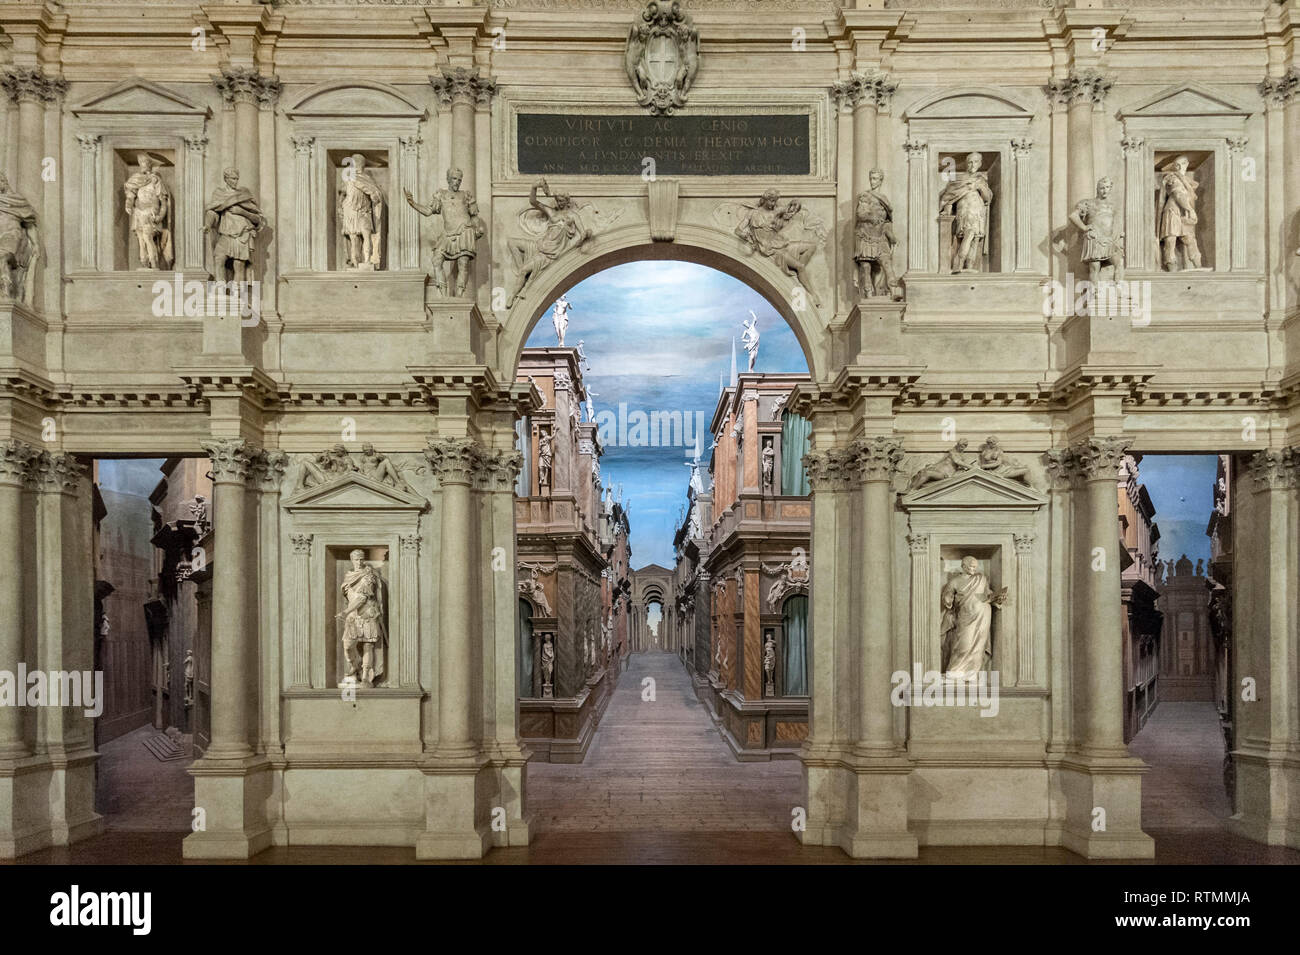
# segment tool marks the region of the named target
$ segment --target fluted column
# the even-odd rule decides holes
[[[1126,268],[1132,270],[1151,268],[1154,263],[1149,263],[1146,250],[1148,243],[1137,241],[1132,238],[1147,234],[1145,227],[1148,202],[1146,192],[1146,163],[1147,151],[1143,137],[1125,135],[1120,142],[1125,164],[1124,227],[1126,238],[1124,246]]]
[[[295,268],[302,270],[313,269],[312,252],[312,212],[311,167],[315,138],[310,136],[295,136],[290,139],[295,153],[294,178],[295,210]]]
[[[908,160],[908,251],[907,270],[917,272],[935,271],[938,267],[937,256],[937,229],[934,218],[935,212],[929,205],[929,179],[930,175],[928,147],[926,143],[918,140],[908,140],[903,145]],[[936,251],[935,259],[931,262],[928,250],[932,245]]]
[[[82,268],[92,270],[97,268],[98,261],[99,223],[98,166],[102,148],[102,135],[84,134],[76,136],[81,149],[80,161],[81,187],[79,218],[81,226],[80,235],[80,263]]]
[[[208,137],[201,135],[184,137],[186,149],[180,205],[183,211],[182,228],[181,268],[188,271],[198,272],[205,269],[204,255],[205,237],[204,221],[205,197],[203,193],[204,174]]]
[[[1015,601],[1018,645],[1016,659],[1016,671],[1012,679],[1008,681],[1008,685],[1033,685],[1037,682],[1035,678],[1034,586],[1033,561],[1035,538],[1032,532],[1013,535],[1016,558],[1016,586]]]
[[[1082,706],[1076,710],[1075,738],[1085,755],[1106,757],[1128,755],[1123,738],[1123,658],[1118,513],[1115,486],[1120,465],[1133,440],[1125,436],[1093,437],[1070,448],[1069,466],[1078,487],[1073,496],[1075,537],[1073,576],[1074,596],[1072,628],[1075,637],[1073,680],[1075,698]]]
[[[440,543],[439,592],[439,694],[439,734],[436,755],[453,758],[472,755],[475,749],[470,736],[470,707],[473,675],[471,638],[474,631],[473,581],[475,577],[472,548],[473,516],[471,509],[471,488],[476,473],[481,467],[480,448],[472,438],[430,438],[425,454],[440,488],[442,509]]]
[[[1069,150],[1068,179],[1069,185],[1068,204],[1071,209],[1080,201],[1094,194],[1095,182],[1095,155],[1099,152],[1094,125],[1093,113],[1100,111],[1113,82],[1095,69],[1072,71],[1066,78],[1053,79],[1047,86],[1048,99],[1055,103],[1068,104],[1068,132]]]
[[[24,640],[29,622],[25,610],[27,564],[23,557],[24,534],[22,516],[23,488],[31,479],[40,450],[15,439],[0,443],[0,563],[6,570],[0,577],[0,669],[17,674],[19,662],[24,662]],[[0,706],[0,760],[23,758],[31,753],[23,732],[23,708],[16,706]]]
[[[281,83],[277,76],[263,76],[253,69],[238,66],[223,68],[222,74],[213,76],[212,80],[228,107],[232,107],[235,115],[235,138],[233,163],[240,173],[240,184],[258,196],[260,183],[260,157],[259,110],[273,109],[281,93]]]
[[[878,146],[877,137],[879,110],[882,105],[887,107],[889,100],[898,85],[886,73],[853,71],[849,79],[837,82],[832,87],[832,92],[842,108],[846,107],[852,109],[853,125],[853,191],[855,196],[869,188],[869,172],[878,164]]]
[[[913,663],[921,664],[925,671],[938,671],[941,663],[938,657],[939,647],[931,635],[933,623],[933,607],[934,603],[932,591],[929,535],[922,534],[907,536],[911,564],[911,630],[912,638],[911,651]]]
[[[290,570],[289,605],[287,609],[287,616],[292,654],[290,669],[290,687],[307,687],[311,686],[310,667],[310,622],[311,604],[310,565],[313,534],[292,534],[291,539],[293,554]]]
[[[47,76],[41,68],[8,67],[0,78],[0,85],[18,108],[18,150],[13,176],[16,190],[41,210],[39,198],[44,188],[42,177],[45,150],[44,121],[46,104],[59,102],[67,91],[67,81],[60,77]]]
[[[1025,137],[1011,140],[1011,148],[1014,165],[1015,189],[1014,230],[1014,271],[1027,272],[1034,270],[1033,257],[1032,210],[1034,206],[1032,187],[1033,176],[1031,167],[1033,141]]]
[[[894,712],[889,693],[893,668],[893,481],[903,456],[901,442],[895,438],[876,436],[855,445],[861,482],[862,524],[858,547],[864,594],[859,635],[859,664],[862,680],[859,696],[859,727],[856,751],[869,756],[896,755],[899,749],[894,735]]]
[[[479,74],[478,68],[468,69],[464,67],[443,67],[440,76],[430,76],[430,82],[441,104],[450,106],[452,114],[452,165],[463,170],[468,188],[472,189],[475,179],[475,109],[477,105],[487,105],[496,91],[496,81]]]
[[[1269,269],[1287,272],[1297,268],[1295,253],[1300,247],[1300,176],[1300,69],[1291,66],[1282,75],[1266,77],[1257,87],[1265,103],[1265,123],[1269,165],[1277,162],[1280,167],[1281,202],[1271,201],[1268,209],[1281,217],[1279,223],[1269,223],[1267,234],[1282,234],[1282,248],[1270,251]],[[1285,296],[1285,301],[1277,303],[1289,306],[1295,303],[1294,283],[1279,283],[1279,295]],[[1274,189],[1275,180],[1270,176],[1270,190]],[[1242,177],[1234,172],[1234,180]],[[1280,141],[1280,149],[1273,144]]]
[[[258,664],[256,630],[247,626],[251,575],[256,573],[249,544],[246,503],[248,479],[256,450],[240,438],[202,442],[208,455],[214,483],[213,515],[215,548],[212,572],[213,588],[211,626],[211,742],[204,759],[239,759],[251,756],[250,734],[253,723],[252,676]]]

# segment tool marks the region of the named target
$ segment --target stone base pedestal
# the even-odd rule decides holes
[[[800,835],[803,845],[836,845],[853,858],[917,858],[919,840],[908,828],[908,783],[912,765],[905,759],[865,759],[848,756],[835,760],[817,758],[804,754],[806,789],[807,827]]]
[[[1236,769],[1236,813],[1227,821],[1230,830],[1247,838],[1269,845],[1300,848],[1300,753],[1269,753],[1243,748],[1233,752]]]
[[[497,806],[504,810],[504,820],[498,812],[495,821],[489,812],[489,827],[492,847],[524,846],[530,843],[532,832],[532,816],[525,813],[526,797],[527,754],[519,750],[515,755],[506,757],[498,756],[493,758],[494,783],[498,793]]]
[[[484,360],[485,334],[484,319],[472,299],[439,299],[426,302],[425,307],[430,326],[431,351],[428,359],[433,362],[464,364],[476,364]]]
[[[493,773],[486,757],[477,756],[458,759],[432,759],[420,767],[424,775],[425,829],[417,838],[415,845],[417,859],[477,859],[483,856],[492,843],[491,827],[495,810],[505,808],[495,801],[498,795]],[[503,812],[495,812],[499,820]]]
[[[1089,859],[1150,859],[1154,857],[1154,842],[1141,828],[1141,777],[1149,768],[1135,757],[1100,758],[1076,756],[1065,759],[1052,771],[1050,782],[1053,821],[1049,826],[1049,840],[1055,828],[1058,844]],[[1104,810],[1104,829],[1102,818],[1096,809]]]
[[[46,323],[29,307],[20,303],[6,300],[0,300],[0,365],[39,369],[44,368]]]
[[[88,751],[73,757],[53,758],[46,756],[0,761],[0,858],[14,858],[43,848],[68,845],[99,834],[104,830],[105,821],[94,809],[94,763],[98,755]]]
[[[190,833],[183,841],[183,857],[187,859],[248,859],[272,845],[272,832],[268,809],[274,789],[272,766],[265,757],[256,756],[243,759],[227,760],[199,759],[188,770],[195,779],[195,806],[204,810],[204,830]]]

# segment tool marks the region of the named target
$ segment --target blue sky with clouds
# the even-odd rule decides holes
[[[1213,487],[1216,475],[1217,456],[1211,455],[1146,454],[1139,463],[1139,478],[1146,487],[1156,509],[1155,520],[1160,529],[1159,560],[1176,560],[1185,554],[1194,562],[1199,558],[1209,561],[1210,541],[1205,532],[1213,506]]]
[[[702,415],[702,459],[707,461],[711,441],[707,432],[719,395],[719,375],[729,376],[733,336],[736,342],[738,371],[746,369],[746,357],[740,342],[742,323],[752,309],[758,318],[760,341],[756,372],[807,372],[807,362],[792,330],[761,294],[726,274],[698,264],[672,261],[645,261],[616,266],[587,278],[566,293],[571,307],[565,346],[576,346],[581,339],[590,367],[584,379],[593,392],[598,423],[604,410],[618,416],[621,402],[630,421],[635,412],[680,412],[687,423]],[[624,499],[629,505],[633,567],[673,564],[672,539],[685,499],[694,440],[689,447],[633,447],[617,444],[617,433],[607,444],[601,462],[602,481],[623,485]],[[557,345],[549,308],[528,338],[529,346]],[[693,423],[683,428],[693,440]]]

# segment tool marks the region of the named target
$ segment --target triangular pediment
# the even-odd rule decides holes
[[[1019,481],[1006,478],[987,471],[971,469],[915,490],[903,496],[901,504],[906,510],[933,509],[1035,509],[1046,503],[1046,497]]]
[[[73,107],[72,112],[77,115],[135,114],[190,116],[209,116],[210,112],[208,108],[160,85],[138,78],[132,78],[88,99],[80,105]]]
[[[1224,95],[1199,84],[1184,84],[1167,88],[1146,100],[1120,111],[1121,118],[1174,116],[1178,117],[1201,116],[1247,118],[1251,113]]]
[[[427,502],[413,493],[390,486],[358,472],[344,476],[336,481],[299,490],[284,501],[284,507],[290,511],[353,511],[357,510],[408,511],[420,512],[426,507]]]

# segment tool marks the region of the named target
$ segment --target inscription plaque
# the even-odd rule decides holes
[[[653,158],[655,175],[807,175],[811,173],[810,118],[807,114],[721,115],[572,115],[553,113],[521,113],[516,116],[518,169],[520,174],[641,175]]]

